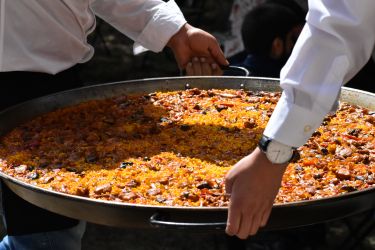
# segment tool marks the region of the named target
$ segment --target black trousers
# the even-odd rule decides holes
[[[35,98],[57,92],[82,86],[82,82],[79,77],[79,65],[55,75],[31,72],[0,72],[0,108],[1,110],[7,107]],[[78,224],[78,220],[59,215],[48,211],[34,205],[22,199],[13,192],[1,181],[3,214],[5,224],[8,235],[19,235],[66,229],[74,226]]]

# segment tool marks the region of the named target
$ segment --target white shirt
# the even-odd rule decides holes
[[[155,52],[161,51],[169,40],[186,22],[180,10],[173,0],[167,3],[161,0],[0,0],[0,71],[34,71],[55,74],[76,64],[86,62],[93,56],[94,50],[87,42],[87,35],[95,29],[95,15],[99,16],[130,38],[135,41],[134,50],[137,54],[146,48]]]
[[[306,20],[307,22],[296,44],[291,56],[281,72],[281,86],[284,90],[282,96],[275,109],[265,130],[264,134],[284,144],[297,147],[303,145],[320,125],[326,115],[333,107],[339,94],[341,86],[352,78],[366,63],[369,59],[373,50],[375,41],[375,0],[309,0],[309,10]]]

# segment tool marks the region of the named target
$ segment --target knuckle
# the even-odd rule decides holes
[[[255,226],[257,227],[253,227],[250,231],[249,234],[253,236],[253,235],[257,234],[259,227],[260,226]]]
[[[240,232],[242,233],[238,233],[237,236],[239,238],[243,240],[247,239],[249,235],[247,232]]]
[[[242,208],[244,207],[244,203],[243,199],[236,199],[236,197],[231,197],[231,202],[230,200],[231,206],[232,211],[237,211],[239,214],[241,210],[245,210]]]
[[[227,234],[233,236],[231,235],[235,235],[236,232],[234,231],[233,227],[229,224],[227,224],[226,230],[225,230]]]

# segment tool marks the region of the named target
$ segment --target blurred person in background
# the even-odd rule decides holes
[[[41,0],[37,1],[13,1],[0,0],[0,82],[3,86],[0,95],[0,108],[2,109],[33,98],[64,90],[82,86],[82,82],[79,76],[79,65],[88,61],[93,57],[94,51],[93,47],[87,43],[87,37],[95,28],[95,16],[98,16],[135,41],[134,52],[139,53],[146,50],[160,52],[166,46],[172,49],[179,68],[185,68],[187,63],[194,57],[205,57],[210,66],[217,70],[223,65],[228,64],[218,43],[212,35],[188,24],[180,10],[173,0],[166,2],[159,0],[150,1],[138,0],[78,1],[74,0],[60,1]],[[85,228],[85,223],[53,213],[33,205],[20,198],[2,183],[2,212],[6,228],[7,235],[0,243],[0,249],[22,249],[75,250],[81,248],[81,241]]]
[[[224,42],[223,46],[225,55],[230,63],[234,65],[239,65],[243,63],[248,53],[245,48],[245,43],[242,34],[243,23],[248,12],[260,5],[267,3],[275,3],[283,5],[294,11],[296,13],[296,17],[300,19],[305,19],[308,7],[308,0],[234,0],[232,6],[229,18],[230,28],[230,36]],[[372,56],[355,76],[347,82],[345,86],[371,92],[375,92],[375,87],[373,83],[375,79],[375,48],[372,53]]]
[[[229,17],[229,22],[230,26],[229,35],[223,44],[225,56],[227,57],[230,63],[239,63],[243,61],[247,55],[243,41],[241,29],[242,29],[244,19],[247,13],[257,6],[266,2],[271,2],[278,3],[290,8],[296,13],[298,13],[298,18],[304,19],[306,14],[307,6],[307,0],[234,0],[232,6]]]
[[[255,7],[246,14],[242,27],[242,38],[246,53],[246,57],[242,62],[233,64],[245,67],[249,70],[251,76],[270,77],[279,77],[280,71],[289,57],[296,41],[301,31],[304,24],[304,19],[291,9],[284,5],[278,3],[266,2]]]

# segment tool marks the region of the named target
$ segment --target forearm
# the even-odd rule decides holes
[[[94,12],[103,19],[130,38],[135,41],[134,49],[135,53],[142,52],[145,48],[157,52],[162,50],[173,35],[179,31],[186,21],[181,11],[174,1],[175,0],[171,0],[167,3],[160,0],[154,0],[150,1],[142,0],[112,0],[108,1],[100,0],[96,0],[92,5]]]
[[[288,145],[298,147],[305,143],[311,135],[320,125],[324,117],[333,107],[340,92],[341,86],[353,77],[367,61],[371,55],[375,38],[375,19],[372,11],[375,7],[375,1],[367,0],[359,5],[350,0],[344,1],[324,0],[322,1],[311,1],[307,22],[298,40],[291,56],[281,73],[281,86],[284,92],[265,130],[266,135]]]

